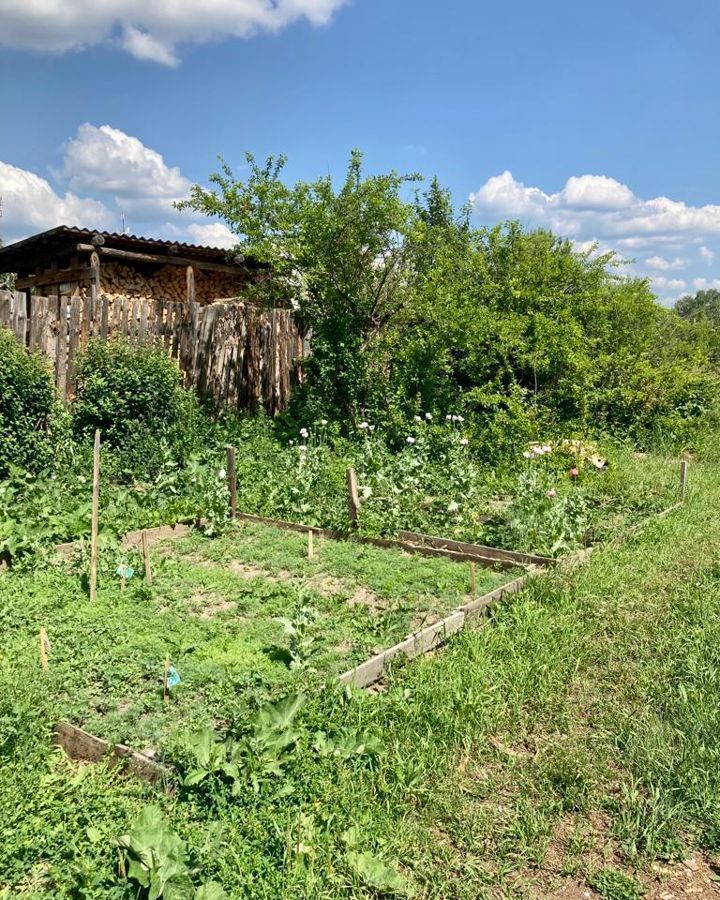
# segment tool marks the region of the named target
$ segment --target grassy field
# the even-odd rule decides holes
[[[315,562],[303,559],[304,538],[277,533],[276,540],[259,539],[254,527],[212,542],[195,537],[175,546],[160,563],[151,596],[141,587],[103,589],[97,609],[90,608],[79,586],[59,570],[0,576],[0,880],[8,896],[135,897],[138,889],[118,877],[115,841],[150,803],[161,807],[168,826],[187,843],[186,860],[195,884],[212,878],[237,898],[325,898],[391,895],[467,899],[488,896],[603,896],[611,900],[712,889],[714,858],[720,847],[720,480],[716,463],[694,463],[688,505],[619,544],[600,550],[581,568],[545,576],[496,611],[484,628],[459,634],[446,649],[392,671],[380,692],[361,693],[330,686],[312,693],[292,721],[293,738],[273,772],[257,768],[263,753],[244,749],[245,769],[232,781],[213,775],[196,784],[181,784],[193,764],[179,730],[208,720],[252,749],[258,743],[255,707],[269,695],[298,690],[301,677],[317,685],[311,670],[332,671],[330,659],[380,646],[434,609],[429,598],[441,596],[452,607],[465,591],[465,567],[426,566],[400,557],[388,566],[370,551],[360,560],[343,545],[323,544]],[[116,737],[159,738],[178,768],[176,793],[169,797],[103,766],[77,766],[49,747],[49,728],[61,712]],[[308,597],[326,624],[330,605],[346,619],[298,669],[257,650],[283,641],[283,632],[263,630],[274,617],[291,615]],[[157,692],[157,666],[170,646],[184,681],[173,703],[165,710]],[[37,630],[45,621],[56,634],[49,678],[37,667]],[[359,589],[385,599],[383,615],[350,600]],[[261,610],[266,624],[243,628],[233,620]],[[130,695],[138,706],[117,708]],[[383,622],[375,634],[367,623]]]

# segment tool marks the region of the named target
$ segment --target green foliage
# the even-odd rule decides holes
[[[412,206],[402,199],[402,188],[417,177],[396,174],[364,175],[361,153],[352,152],[344,182],[336,189],[329,176],[288,187],[281,179],[285,158],[269,158],[263,166],[248,153],[249,177],[238,183],[227,164],[209,179],[215,189],[209,191],[195,184],[188,200],[179,205],[223,218],[237,236],[239,247],[270,266],[270,275],[259,287],[264,302],[296,302],[304,326],[312,330],[313,357],[306,363],[313,388],[306,400],[310,413],[319,415],[324,409],[333,408],[338,418],[355,417],[368,402],[372,383],[377,377],[367,352],[405,300],[404,276],[412,250],[415,219]]]
[[[92,341],[78,360],[75,397],[72,408],[74,432],[79,437],[89,437],[99,428],[104,442],[121,451],[124,465],[150,472],[160,464],[164,453],[171,451],[177,458],[191,449],[195,435],[196,403],[192,394],[182,388],[180,372],[164,351],[151,345],[135,346],[124,340]]]
[[[48,367],[38,354],[31,354],[16,339],[12,332],[0,328],[0,477],[5,477],[11,466],[21,466],[35,473],[50,465],[57,446],[63,434],[63,419],[56,397],[53,379]]]
[[[382,895],[405,897],[415,897],[415,891],[410,882],[393,866],[389,866],[375,856],[367,852],[360,852],[350,849],[347,854],[347,861],[352,872],[358,877],[362,884]]]
[[[226,894],[218,884],[210,882],[194,891],[186,858],[186,844],[174,833],[165,820],[162,812],[157,806],[147,806],[128,833],[119,837],[117,843],[127,878],[135,882],[141,895],[149,900],[224,900]]]
[[[588,883],[599,895],[607,900],[639,900],[644,895],[645,891],[639,883],[616,868],[608,866],[600,869],[588,876]]]
[[[183,206],[223,218],[237,235],[240,249],[269,264],[270,272],[257,289],[265,302],[292,301],[312,336],[313,355],[305,363],[305,382],[294,398],[294,411],[307,419],[328,416],[347,426],[369,416],[383,423],[395,437],[413,412],[463,412],[468,418],[486,458],[502,459],[519,440],[524,442],[548,427],[602,428],[646,442],[657,429],[668,428],[680,443],[688,438],[687,422],[696,422],[718,403],[717,377],[709,361],[720,344],[702,324],[712,319],[718,300],[709,295],[681,301],[677,309],[688,321],[657,305],[646,281],[620,276],[614,255],[575,251],[572,243],[545,231],[525,232],[517,222],[493,228],[472,228],[468,208],[455,216],[450,195],[435,181],[413,205],[402,200],[402,187],[418,176],[364,176],[359,153],[354,152],[343,184],[336,190],[329,177],[288,187],[281,179],[285,158],[271,158],[262,166],[248,155],[250,175],[239,182],[227,166],[211,178],[212,191],[195,185]]]
[[[302,695],[290,695],[280,701],[263,705],[252,720],[250,729],[244,737],[238,740],[229,737],[221,744],[212,728],[207,726],[190,735],[185,742],[185,748],[192,754],[194,767],[187,772],[184,782],[187,787],[197,786],[212,776],[224,778],[230,782],[233,796],[240,796],[249,784],[256,794],[271,785],[272,779],[279,777],[301,733],[294,726],[294,719],[307,699]]]
[[[589,524],[589,512],[587,500],[576,488],[560,495],[554,487],[558,480],[531,467],[518,478],[515,496],[504,511],[502,521],[489,529],[489,540],[498,545],[521,548],[533,548],[535,552],[552,557],[564,555],[578,546]]]
[[[716,327],[720,327],[720,293],[717,289],[699,290],[694,296],[688,295],[684,296],[678,300],[675,306],[676,312],[682,317],[694,321],[705,321]]]

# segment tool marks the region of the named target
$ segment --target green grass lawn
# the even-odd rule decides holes
[[[215,541],[193,537],[154,551],[156,578],[151,592],[132,582],[124,593],[104,583],[97,606],[90,606],[78,583],[58,569],[27,576],[9,573],[0,576],[0,878],[9,896],[134,897],[137,891],[117,877],[114,841],[150,802],[162,808],[169,826],[187,842],[187,860],[196,883],[212,878],[235,898],[330,898],[412,894],[435,899],[548,895],[571,886],[614,900],[637,897],[660,876],[654,867],[700,849],[711,863],[720,847],[720,477],[716,464],[692,466],[692,490],[686,507],[593,555],[585,566],[547,575],[497,609],[484,628],[462,632],[445,649],[394,669],[377,693],[323,685],[323,676],[406,633],[426,616],[457,606],[467,589],[467,567],[324,541],[307,561],[304,536],[246,526]],[[139,748],[156,737],[183,774],[187,767],[179,732],[212,719],[219,732],[246,736],[258,702],[307,687],[313,690],[296,719],[293,749],[257,790],[241,778],[234,796],[222,779],[210,779],[169,796],[102,766],[77,766],[49,747],[50,726],[60,714],[113,737],[133,737]],[[314,607],[323,637],[306,662],[293,670],[267,650],[290,648],[274,617],[293,617],[299,605]],[[164,707],[158,691],[159,665],[169,652],[184,679],[172,703]],[[324,753],[320,732],[330,742],[353,734],[373,738],[373,753]],[[39,672],[37,628],[47,627],[53,646],[50,673]],[[363,853],[384,863],[384,873],[357,864]]]

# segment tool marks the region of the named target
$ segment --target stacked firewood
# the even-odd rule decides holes
[[[101,268],[101,292],[111,298],[127,297],[135,299],[160,300],[174,302],[183,302],[187,300],[188,292],[186,267],[167,265],[151,275],[124,263],[110,263],[104,262]],[[238,297],[243,291],[244,276],[221,272],[202,272],[194,269],[194,283],[195,301],[203,303],[209,303],[218,298]]]

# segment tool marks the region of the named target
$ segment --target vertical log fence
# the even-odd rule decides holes
[[[263,406],[271,416],[287,408],[294,380],[302,378],[298,364],[305,351],[303,336],[291,311],[284,309],[263,310],[240,301],[205,304],[113,297],[100,294],[93,285],[90,297],[44,297],[0,290],[0,326],[10,329],[21,343],[33,351],[40,351],[50,359],[60,396],[68,400],[73,396],[77,354],[91,338],[106,339],[121,335],[133,343],[152,342],[177,361],[187,387],[195,387],[201,396],[242,409],[255,410]]]

